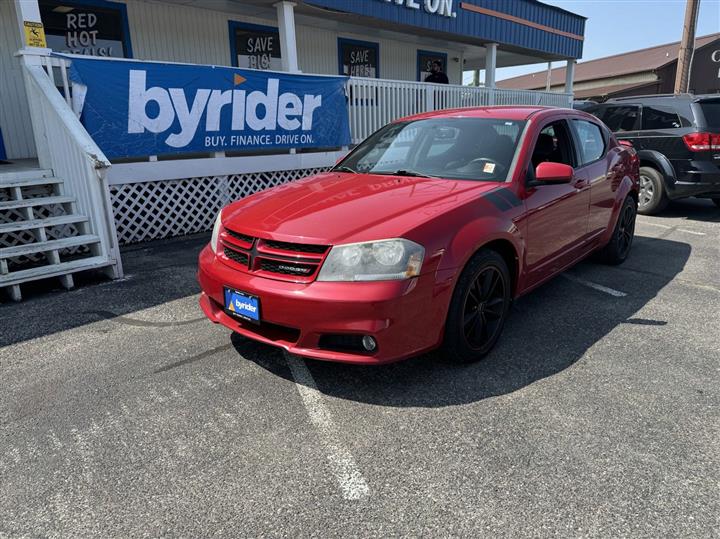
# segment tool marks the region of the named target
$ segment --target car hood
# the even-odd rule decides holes
[[[436,215],[444,212],[499,186],[494,182],[481,182],[426,178],[328,172],[282,185],[247,197],[228,206],[223,213],[223,226],[243,233],[277,240],[311,243],[334,244],[398,237]]]

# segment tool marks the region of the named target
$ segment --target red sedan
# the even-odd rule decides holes
[[[369,364],[397,361],[441,346],[446,357],[459,363],[477,360],[489,352],[500,336],[512,299],[521,296],[594,252],[613,265],[625,261],[633,241],[638,194],[639,163],[633,148],[619,144],[609,130],[594,117],[579,111],[533,107],[492,107],[434,112],[394,121],[367,139],[328,172],[258,193],[226,206],[217,217],[210,244],[200,253],[198,277],[202,290],[200,305],[210,320],[252,339],[278,346],[298,355],[325,360]]]

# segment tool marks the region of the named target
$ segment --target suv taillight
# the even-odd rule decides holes
[[[720,134],[702,133],[690,133],[683,136],[683,140],[690,151],[698,152],[703,151],[720,150]]]

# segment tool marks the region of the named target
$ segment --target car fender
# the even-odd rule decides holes
[[[670,190],[673,189],[676,178],[674,169],[668,158],[663,154],[654,150],[638,150],[637,153],[641,162],[648,162],[662,174],[665,182],[666,189]]]
[[[607,228],[601,237],[600,244],[605,245],[609,242],[611,238],[620,215],[621,208],[626,198],[631,192],[635,190],[635,182],[629,176],[625,176],[621,181],[617,189],[610,220]]]
[[[451,279],[453,288],[460,274],[473,255],[486,245],[498,240],[506,241],[513,246],[517,266],[508,269],[516,276],[515,283],[516,287],[521,270],[520,264],[524,257],[524,246],[520,230],[509,216],[501,215],[485,215],[469,222],[462,226],[454,235],[450,241],[438,268],[438,280]]]

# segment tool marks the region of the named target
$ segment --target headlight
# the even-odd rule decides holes
[[[211,238],[210,243],[211,248],[214,253],[218,252],[217,251],[217,247],[218,239],[221,228],[221,212],[219,212],[214,224]]]
[[[424,247],[407,239],[390,239],[371,242],[333,246],[320,271],[317,281],[365,281],[398,280],[410,278],[419,275],[424,257]]]

